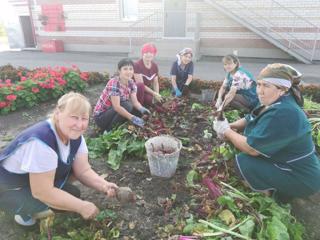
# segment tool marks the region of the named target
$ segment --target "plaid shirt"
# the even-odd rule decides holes
[[[102,112],[106,111],[108,108],[112,106],[111,100],[111,96],[119,96],[120,98],[120,102],[124,101],[129,100],[131,92],[132,93],[136,93],[137,91],[137,87],[133,80],[130,79],[127,86],[120,83],[119,77],[115,77],[111,79],[110,79],[107,84],[99,98],[96,105],[94,109],[94,116],[96,116]]]

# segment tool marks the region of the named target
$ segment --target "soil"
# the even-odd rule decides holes
[[[107,167],[103,159],[94,160],[90,160],[93,167],[99,174],[105,174],[108,180],[116,183],[120,186],[126,186],[131,188],[136,195],[136,204],[122,204],[115,200],[108,199],[102,194],[78,184],[81,190],[81,198],[94,202],[101,210],[106,209],[112,209],[117,212],[118,216],[117,226],[120,226],[121,232],[119,239],[129,240],[130,239],[148,240],[157,239],[168,239],[168,232],[172,232],[172,225],[178,225],[179,218],[183,218],[188,217],[189,211],[189,203],[190,199],[189,192],[185,185],[185,177],[190,168],[191,163],[200,156],[195,152],[191,153],[184,149],[182,149],[177,170],[173,177],[169,179],[160,178],[151,176],[146,158],[142,159],[128,159],[122,162],[119,170],[114,171]],[[0,148],[4,146],[15,136],[22,130],[36,122],[45,119],[53,109],[56,101],[52,101],[32,108],[15,112],[5,116],[0,116]],[[320,206],[308,200],[301,200],[293,204],[295,214],[305,225],[310,240],[320,239],[320,230],[318,227],[320,220]],[[0,219],[0,239],[6,240],[27,239],[38,239],[36,238],[26,238],[26,233],[39,230],[35,229],[25,229],[20,227],[13,223],[13,220],[2,216]],[[209,126],[196,113],[194,116],[196,124],[192,129],[181,129],[182,134],[203,138],[197,135],[202,134],[204,130]],[[96,85],[87,89],[84,94],[88,97],[93,107],[104,86],[102,85]],[[207,142],[199,142],[193,145],[201,149]],[[180,234],[182,229],[176,229],[173,234]],[[92,126],[87,133],[90,134],[93,132]],[[84,220],[82,224],[87,224]]]

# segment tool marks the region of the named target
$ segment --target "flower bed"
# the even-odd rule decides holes
[[[1,70],[0,76],[5,77],[14,77],[13,80],[8,78],[6,79],[0,80],[0,114],[6,114],[8,113],[24,107],[31,107],[41,102],[42,102],[57,98],[65,93],[70,91],[83,92],[89,83],[95,83],[104,81],[109,77],[99,73],[91,72],[93,73],[81,72],[74,64],[71,68],[63,67],[65,66],[50,68],[52,67],[45,67],[37,68],[31,71],[20,67],[16,69],[9,65],[7,65],[0,68]]]

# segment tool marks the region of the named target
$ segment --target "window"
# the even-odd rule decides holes
[[[137,20],[138,16],[138,0],[121,0],[121,14],[122,20]]]

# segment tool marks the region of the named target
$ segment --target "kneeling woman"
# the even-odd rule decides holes
[[[116,125],[123,123],[126,119],[130,120],[134,124],[141,127],[144,125],[144,120],[141,118],[133,114],[134,108],[137,110],[137,114],[150,114],[150,111],[141,105],[137,99],[137,88],[135,82],[132,80],[134,72],[133,64],[132,60],[126,58],[119,61],[118,66],[118,75],[109,80],[100,97],[94,109],[94,118],[95,122],[99,128],[103,131],[109,131]]]
[[[278,199],[284,201],[297,197],[304,197],[314,194],[320,190],[320,163],[315,151],[315,146],[312,140],[312,136],[311,127],[305,114],[301,107],[303,104],[302,97],[298,86],[301,75],[290,66],[281,64],[272,64],[263,69],[258,78],[257,83],[257,93],[262,106],[255,109],[250,115],[229,125],[227,121],[214,121],[214,128],[218,135],[221,136],[233,143],[242,153],[236,156],[236,165],[242,176],[253,190],[260,191],[273,192]],[[239,134],[236,130],[244,130],[244,135]]]
[[[215,107],[218,109],[221,107],[225,107],[229,105],[231,107],[245,112],[249,112],[255,108],[259,103],[256,91],[256,82],[252,74],[243,68],[240,64],[239,58],[235,55],[231,54],[225,56],[222,61],[223,61],[224,69],[227,73],[219,92]]]
[[[80,190],[70,183],[72,177],[89,187],[93,188],[104,193],[109,196],[114,196],[118,185],[108,182],[98,175],[91,167],[88,161],[88,151],[84,137],[82,135],[88,127],[89,117],[91,109],[90,104],[86,98],[80,94],[71,92],[63,96],[59,99],[56,107],[50,119],[43,121],[32,126],[25,130],[0,153],[0,208],[10,214],[19,225],[30,226],[36,224],[36,216],[48,210],[48,207],[56,209],[69,211],[78,213],[85,219],[90,219],[95,217],[100,212],[94,203],[80,199]]]

